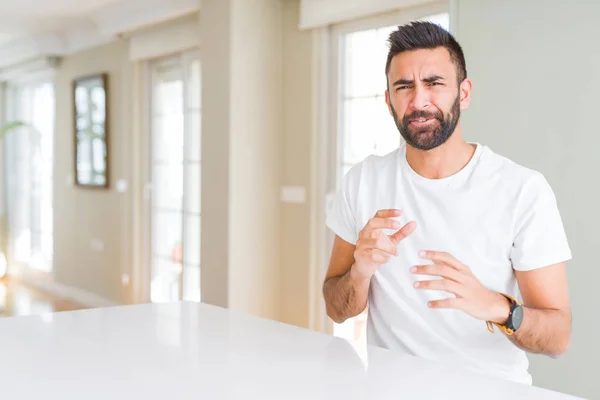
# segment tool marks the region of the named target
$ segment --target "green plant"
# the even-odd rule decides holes
[[[26,123],[19,121],[12,121],[5,124],[1,127],[0,128],[0,140],[4,138],[7,134],[14,130],[24,126],[26,125]]]
[[[7,234],[8,230],[6,216],[4,210],[0,210],[0,259],[5,260],[5,254],[7,246]],[[0,127],[0,140],[4,139],[4,137],[13,131],[19,128],[23,127],[27,125],[25,122],[19,121],[12,121],[7,123]],[[0,278],[6,274],[6,265],[3,269],[1,264],[0,267]],[[0,171],[4,170],[1,166]]]

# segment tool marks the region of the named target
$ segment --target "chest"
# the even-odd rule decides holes
[[[486,287],[502,289],[512,276],[512,268],[510,259],[514,235],[514,220],[513,201],[500,189],[491,185],[479,185],[471,188],[467,187],[460,190],[429,190],[405,185],[402,190],[379,191],[376,196],[368,197],[358,222],[362,228],[379,209],[395,208],[403,210],[403,215],[396,219],[403,224],[414,220],[417,224],[416,230],[399,245],[400,255],[394,262],[408,268],[413,265],[427,263],[418,257],[419,250],[430,250],[447,252],[469,267]]]

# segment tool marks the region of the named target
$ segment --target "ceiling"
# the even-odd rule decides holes
[[[133,32],[143,27],[155,24],[198,11],[200,6],[200,0],[0,0],[0,71],[38,57],[59,56],[69,54],[107,42],[122,34]]]
[[[90,17],[94,12],[107,6],[127,0],[19,0],[15,1],[9,0],[0,0],[0,45],[30,36],[79,28],[83,25],[91,23]]]

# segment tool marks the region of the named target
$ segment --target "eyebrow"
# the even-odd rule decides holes
[[[442,81],[445,79],[442,77],[437,75],[433,75],[422,79],[423,82],[428,83],[434,82],[437,81]],[[402,85],[407,85],[412,84],[415,82],[413,80],[405,79],[399,79],[393,83],[393,86]]]

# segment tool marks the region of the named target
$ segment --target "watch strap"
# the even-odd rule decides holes
[[[507,335],[509,335],[509,336],[514,334],[515,330],[504,325],[491,321],[486,321],[486,323],[488,330],[492,333],[494,333],[493,326],[495,325]],[[521,305],[516,299],[509,295],[504,293],[499,293],[501,294],[508,299],[511,303],[511,308],[509,316],[509,320],[512,314],[514,304]]]

